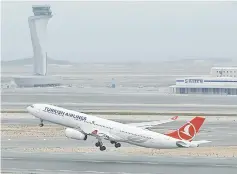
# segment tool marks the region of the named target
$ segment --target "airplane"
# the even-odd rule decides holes
[[[127,143],[129,144],[147,148],[164,149],[184,148],[199,147],[200,144],[209,143],[210,141],[205,140],[197,141],[193,141],[203,123],[204,123],[205,119],[204,117],[197,116],[190,121],[185,124],[180,128],[169,133],[164,134],[148,130],[154,126],[170,122],[177,120],[178,116],[165,120],[145,122],[141,123],[131,123],[125,124],[102,118],[71,110],[52,105],[46,104],[39,104],[32,104],[26,108],[29,113],[34,116],[40,120],[40,127],[44,126],[43,121],[47,121],[56,124],[61,125],[66,127],[65,132],[66,137],[73,139],[80,140],[87,140],[87,136],[93,136],[98,140],[95,144],[95,146],[100,148],[101,151],[107,150],[103,143],[104,140],[107,140],[117,148],[121,147],[121,143]]]

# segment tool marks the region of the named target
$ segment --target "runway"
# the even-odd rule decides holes
[[[108,150],[102,152],[93,145],[96,141],[92,136],[86,141],[79,141],[66,138],[64,134],[64,128],[53,124],[46,123],[43,128],[38,128],[38,120],[27,116],[19,118],[10,118],[7,123],[5,115],[2,121],[2,172],[23,173],[87,173],[123,174],[121,173],[130,174],[150,174],[191,173],[214,173],[220,174],[224,173],[232,174],[236,173],[237,167],[237,148],[231,149],[230,146],[236,146],[237,140],[232,137],[237,137],[237,128],[235,118],[219,121],[218,118],[208,118],[196,140],[207,139],[213,142],[199,148],[192,149],[192,152],[188,149],[183,149],[172,151],[153,151],[123,143],[121,148],[116,149],[113,145],[108,142],[104,142]],[[184,123],[186,119],[182,117],[180,121],[160,125],[155,131],[163,132],[180,127]],[[127,123],[135,120],[130,118],[123,119],[119,116],[121,122]],[[213,151],[214,146],[221,147],[217,150]],[[141,119],[134,121],[141,121]]]
[[[104,87],[90,88],[66,87],[64,88],[36,88],[2,89],[2,102],[23,103],[36,102],[40,102],[43,100],[48,102],[63,103],[101,103],[124,104],[122,103],[131,104],[199,104],[208,105],[212,104],[223,105],[234,105],[236,101],[236,96],[229,96],[221,95],[223,96],[207,95],[180,95],[170,94],[161,90],[154,88],[155,89],[139,88],[124,88],[120,87],[113,89]]]
[[[154,174],[175,173],[177,172],[187,174],[191,172],[195,174],[202,173],[212,173],[221,174],[228,171],[228,174],[234,174],[237,169],[237,160],[224,159],[204,158],[191,158],[171,157],[156,157],[142,156],[141,160],[141,156],[131,155],[123,155],[111,154],[100,152],[101,153],[93,154],[76,153],[70,154],[41,154],[37,153],[25,154],[19,154],[15,157],[16,154],[3,154],[3,158],[2,165],[3,171],[7,169],[14,171],[15,170],[40,173],[48,173],[46,172],[55,173],[107,173],[115,174],[124,173],[145,174],[156,173]]]

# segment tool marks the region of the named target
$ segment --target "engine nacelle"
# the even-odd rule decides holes
[[[81,140],[86,140],[87,139],[87,135],[84,134],[79,131],[76,130],[71,128],[67,128],[65,131],[66,138],[67,137],[72,139]]]

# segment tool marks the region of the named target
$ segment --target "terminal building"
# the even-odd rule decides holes
[[[237,67],[213,67],[211,70],[210,76],[202,77],[192,77],[182,78],[176,79],[176,84],[172,86],[170,86],[170,89],[171,93],[182,94],[204,94],[225,95],[237,95]]]

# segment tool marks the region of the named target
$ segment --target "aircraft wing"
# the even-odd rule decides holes
[[[172,122],[176,120],[177,120],[178,116],[175,116],[171,118],[166,120],[153,121],[147,122],[131,123],[126,124],[129,125],[141,128],[146,129],[162,124]]]
[[[89,134],[95,137],[100,141],[102,141],[102,139],[113,141],[118,141],[123,140],[123,138],[118,136],[114,134],[112,134],[108,132],[97,130],[95,130],[93,131]]]

